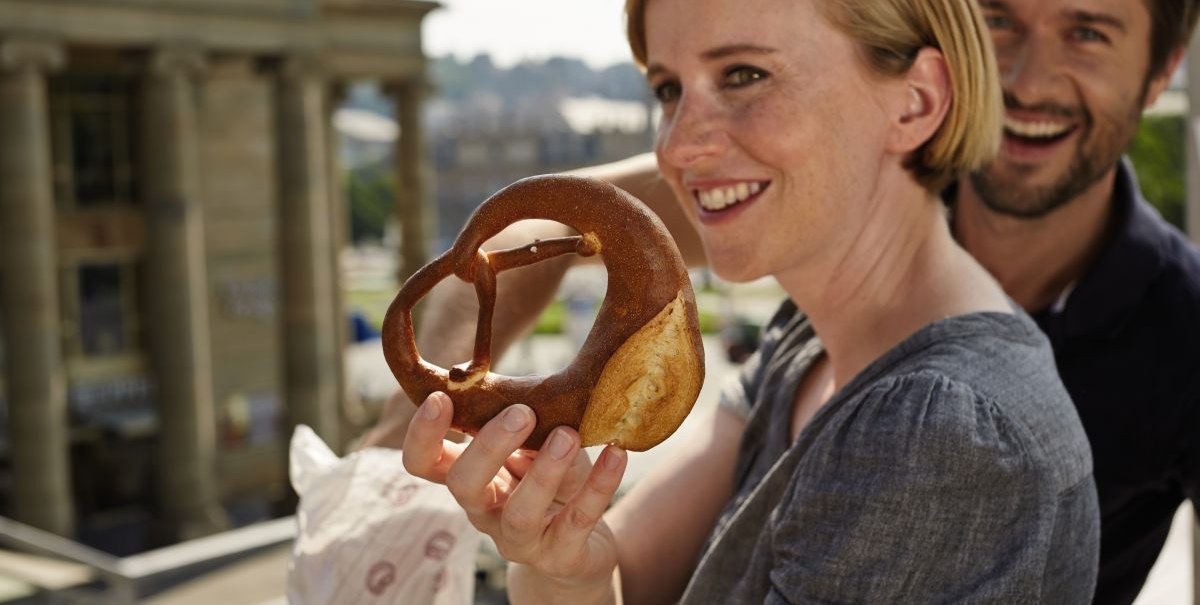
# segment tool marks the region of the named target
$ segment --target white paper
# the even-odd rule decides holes
[[[292,437],[289,460],[291,483],[301,498],[296,515],[298,530],[289,565],[287,584],[288,602],[293,605],[355,605],[359,604],[454,605],[473,603],[475,564],[481,538],[445,487],[409,475],[403,468],[401,451],[371,447],[339,459],[309,427],[299,426]]]

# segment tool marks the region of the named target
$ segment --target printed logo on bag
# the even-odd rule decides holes
[[[435,594],[440,593],[447,583],[448,577],[448,570],[444,565],[435,577],[433,589]]]
[[[440,561],[446,558],[456,542],[454,535],[447,531],[439,531],[430,538],[426,544],[425,549],[425,553],[426,557],[433,560]]]
[[[369,568],[366,579],[366,587],[371,594],[380,595],[391,585],[396,581],[396,568],[393,563],[386,561],[380,561],[375,563]]]
[[[382,490],[381,494],[384,499],[390,501],[397,507],[406,505],[420,488],[420,485],[416,483],[408,483],[404,482],[404,477],[399,477],[392,480],[385,484]]]

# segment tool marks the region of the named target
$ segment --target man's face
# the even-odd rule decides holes
[[[1006,109],[1002,147],[995,161],[971,178],[975,191],[994,212],[1033,219],[1044,216],[1087,189],[1112,169],[1136,132],[1142,109],[1168,84],[1169,72],[1147,79],[1151,19],[1145,0],[979,0],[993,38],[1002,79]]]

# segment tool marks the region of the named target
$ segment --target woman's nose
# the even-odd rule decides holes
[[[659,157],[678,167],[688,167],[714,156],[719,151],[723,138],[719,124],[719,111],[702,96],[683,96],[678,102],[670,116],[665,115],[660,123],[657,144]]]

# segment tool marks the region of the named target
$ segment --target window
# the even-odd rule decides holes
[[[85,265],[78,269],[80,311],[79,322],[79,337],[83,354],[91,356],[103,356],[122,352],[128,348],[128,336],[126,326],[128,319],[122,312],[123,303],[122,288],[123,274],[121,265]]]
[[[51,88],[55,195],[59,203],[67,207],[85,208],[133,203],[135,196],[133,140],[135,81],[129,77],[113,74],[94,75],[76,73],[53,78]]]
[[[458,165],[466,167],[478,167],[487,165],[490,160],[490,155],[486,141],[470,141],[460,140],[458,147]]]
[[[527,140],[514,140],[507,143],[504,148],[505,159],[507,163],[523,167],[534,165],[538,150],[535,141]]]
[[[136,271],[132,262],[85,262],[66,269],[70,288],[67,292],[65,313],[70,320],[64,324],[71,327],[66,335],[68,357],[94,359],[126,356],[140,351],[137,316]]]

